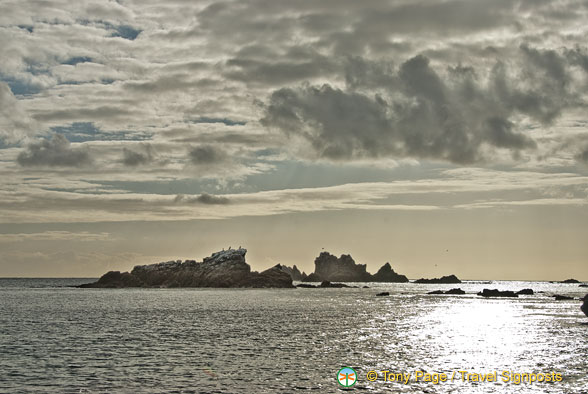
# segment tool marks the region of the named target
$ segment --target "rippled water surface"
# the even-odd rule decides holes
[[[302,391],[335,392],[340,390],[335,374],[343,366],[354,367],[359,377],[353,391],[420,393],[588,393],[588,326],[582,324],[588,320],[579,309],[581,301],[555,301],[548,295],[560,293],[580,298],[588,291],[575,284],[554,284],[539,282],[469,282],[458,285],[469,293],[463,296],[427,295],[428,291],[457,286],[402,284],[368,284],[370,289],[120,289],[82,289],[62,287],[89,281],[76,279],[0,279],[0,393],[32,392],[53,393],[104,392],[115,393],[168,392],[285,393]],[[454,370],[481,373],[498,372],[499,382],[480,383],[455,381],[437,384],[413,381],[416,370],[451,375]],[[562,373],[563,382],[514,384],[499,381],[503,370],[521,373]],[[484,288],[512,289],[531,288],[540,293],[515,299],[484,299],[472,294]],[[365,376],[369,370],[411,373],[410,383],[384,382],[382,372],[374,383]],[[375,297],[379,291],[390,291],[390,297]]]

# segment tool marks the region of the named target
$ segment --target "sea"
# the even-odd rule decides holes
[[[588,318],[580,311],[580,300],[588,291],[577,284],[515,281],[466,281],[460,285],[353,283],[360,288],[272,289],[81,289],[72,287],[95,279],[5,279],[0,279],[0,393],[335,393],[345,391],[388,393],[588,393]],[[504,290],[534,289],[535,294],[513,298],[483,298],[475,294],[485,288]],[[465,289],[466,295],[427,295],[430,290]],[[573,300],[555,301],[554,294],[571,296]],[[375,296],[381,292],[389,292],[390,296]]]

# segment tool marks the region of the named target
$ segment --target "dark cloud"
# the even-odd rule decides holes
[[[17,162],[22,166],[54,166],[73,167],[89,165],[92,161],[91,157],[88,150],[84,148],[72,148],[69,141],[62,134],[53,134],[52,138],[48,140],[44,140],[28,145],[25,150],[18,155]]]
[[[210,205],[223,205],[230,204],[230,199],[225,197],[217,196],[206,193],[202,193],[196,197],[190,197],[180,194],[175,197],[174,202],[179,203],[198,203]]]
[[[154,153],[151,145],[145,145],[134,149],[123,148],[123,157],[121,161],[124,165],[132,167],[147,164],[152,162],[154,158]]]
[[[346,89],[335,88],[330,85],[278,89],[271,94],[262,124],[280,130],[286,134],[300,136],[310,142],[317,156],[337,160],[370,157],[410,157],[446,160],[457,164],[467,164],[484,160],[483,152],[485,146],[508,149],[516,156],[520,150],[536,148],[536,144],[531,136],[518,129],[515,117],[524,115],[544,124],[551,124],[565,109],[582,105],[578,92],[572,88],[570,64],[560,52],[520,46],[518,58],[508,63],[497,61],[491,70],[478,70],[472,66],[462,65],[447,68],[444,72],[432,67],[427,57],[419,55],[404,62],[396,69],[382,62],[372,62],[359,58],[350,58],[345,69]]]
[[[227,158],[226,152],[220,148],[216,147],[212,145],[199,145],[191,148],[188,154],[190,160],[192,164],[197,165],[212,165],[224,162]]]

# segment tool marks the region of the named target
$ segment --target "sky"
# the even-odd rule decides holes
[[[181,259],[201,259],[222,248],[245,246],[252,270],[263,270],[281,262],[311,273],[318,253],[350,254],[373,273],[387,261],[398,272],[414,278],[454,274],[467,279],[588,280],[588,87],[588,2],[575,0],[396,0],[363,2],[354,0],[120,1],[0,0],[0,277],[97,277],[109,270],[129,271],[134,265]]]

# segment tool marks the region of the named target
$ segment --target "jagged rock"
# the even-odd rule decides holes
[[[356,264],[352,257],[349,255],[341,255],[339,258],[327,252],[322,252],[315,260],[315,269],[314,273],[323,281],[354,282],[368,282],[371,280],[371,276],[366,270],[366,264]]]
[[[581,283],[581,282],[575,279],[569,279],[559,282],[561,283],[565,283],[576,284]]]
[[[588,294],[586,294],[583,299],[583,303],[581,307],[581,309],[588,317]]]
[[[315,268],[314,272],[307,276],[302,275],[302,281],[309,282],[335,281],[342,282],[409,282],[406,276],[398,274],[392,269],[389,263],[384,264],[376,274],[372,276],[366,269],[366,264],[357,264],[350,255],[341,255],[339,258],[327,252],[322,252],[315,260]]]
[[[523,289],[517,292],[517,294],[522,295],[533,295],[534,293],[535,292],[531,289],[525,288],[527,289]]]
[[[451,295],[462,295],[466,292],[459,288],[455,288],[450,290],[445,291],[441,290],[437,290],[429,292],[426,294],[435,295],[440,295],[444,294]]]
[[[305,282],[322,282],[322,280],[320,276],[315,273],[311,273],[305,278],[301,279]]]
[[[426,279],[422,278],[414,281],[414,283],[425,284],[450,284],[463,283],[454,275],[450,275],[448,276],[444,276],[440,278]]]
[[[553,296],[556,301],[567,300],[572,300],[575,298],[568,296],[563,295],[555,294],[557,295],[553,295]]]
[[[390,262],[385,263],[371,279],[372,282],[392,282],[405,283],[409,281],[407,277],[403,275],[397,274],[391,267]]]
[[[251,271],[250,267],[245,260],[246,249],[240,248],[226,250],[214,253],[209,257],[204,258],[203,262],[199,263],[193,260],[179,261],[173,261],[156,264],[135,266],[130,273],[109,272],[101,277],[97,282],[83,285],[79,287],[254,287],[258,288],[265,287],[293,288],[291,276],[284,272],[281,265],[277,265],[260,273]]]
[[[302,281],[303,279],[303,275],[297,267],[296,265],[290,268],[290,267],[283,265],[281,266],[282,270],[291,276],[292,280],[297,281]]]
[[[489,289],[483,289],[483,291],[478,293],[477,294],[477,295],[485,297],[519,297],[517,296],[519,295],[512,291],[500,291],[496,289],[491,290]]]
[[[376,296],[388,296],[391,294],[388,292],[380,292],[382,293],[377,293]]]

